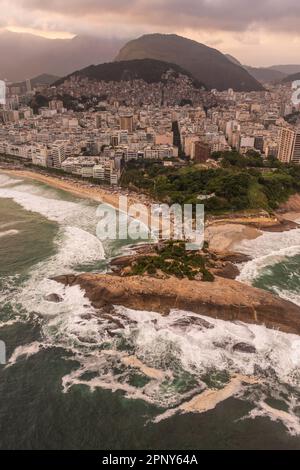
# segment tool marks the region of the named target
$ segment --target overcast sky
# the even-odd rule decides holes
[[[300,63],[300,0],[128,0],[0,0],[0,28],[6,28],[15,31],[25,31],[49,37],[68,37],[78,34],[91,34],[99,36],[134,38],[144,33],[155,32],[176,33],[199,41],[235,56],[244,64],[255,65],[270,65],[282,63]]]

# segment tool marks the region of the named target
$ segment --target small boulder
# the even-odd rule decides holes
[[[63,297],[58,294],[54,293],[53,293],[51,294],[50,294],[46,296],[45,295],[45,300],[49,302],[58,303],[63,302]]]
[[[256,349],[253,345],[246,343],[241,343],[243,342],[239,343],[238,343],[233,346],[233,351],[237,351],[243,353],[250,354],[254,354],[258,351]]]

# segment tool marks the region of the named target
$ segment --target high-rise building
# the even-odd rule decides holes
[[[300,164],[300,128],[296,130],[295,135],[293,150],[292,157],[292,163],[299,164]]]
[[[133,131],[133,116],[134,115],[130,114],[122,115],[120,115],[120,129],[122,130],[126,130],[130,133],[134,132]]]
[[[51,158],[53,167],[57,168],[61,168],[62,161],[63,162],[66,158],[66,150],[67,142],[65,141],[55,141],[52,146],[51,149]]]
[[[279,137],[278,158],[281,162],[285,163],[289,163],[291,161],[294,147],[295,139],[295,131],[289,128],[282,128],[280,131]]]
[[[285,163],[291,163],[300,164],[300,128],[295,129],[295,130],[287,128],[283,128],[280,130],[279,143],[278,156],[279,160]]]
[[[26,79],[26,91],[27,93],[31,93],[32,90],[31,81],[30,79]]]
[[[195,148],[194,161],[198,163],[203,163],[207,161],[210,157],[211,153],[211,148],[209,144],[201,141],[197,142],[195,142]]]
[[[255,136],[254,147],[255,149],[260,151],[262,154],[264,150],[264,137],[262,136]]]

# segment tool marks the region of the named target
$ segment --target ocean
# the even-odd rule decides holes
[[[101,243],[96,236],[96,203],[30,180],[14,178],[0,172],[0,340],[6,344],[6,364],[0,365],[0,449],[300,449],[300,337],[266,329],[262,326],[225,322],[181,311],[174,311],[166,318],[155,312],[139,312],[120,307],[101,316],[92,306],[78,286],[65,287],[52,279],[58,275],[84,271],[106,272],[111,258],[131,249],[126,242]],[[256,240],[244,241],[238,249],[253,256],[253,260],[242,266],[240,280],[273,292],[300,305],[300,229],[282,233],[266,233]],[[212,391],[193,408],[186,405],[205,391]],[[244,352],[234,348],[237,343],[251,344],[252,352]],[[49,301],[50,294],[56,294],[61,301],[57,303]],[[230,382],[234,375],[237,382]]]

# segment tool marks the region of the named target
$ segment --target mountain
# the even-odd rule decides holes
[[[241,62],[233,56],[230,54],[225,54],[226,57],[233,63],[237,65],[238,65],[242,66]]]
[[[233,63],[241,66],[254,78],[258,81],[262,83],[266,83],[275,81],[279,81],[283,79],[283,78],[287,75],[282,72],[278,70],[272,69],[274,68],[260,67],[255,67],[243,65],[236,58],[229,54],[226,54],[226,57]]]
[[[60,77],[55,75],[47,74],[43,73],[45,74],[41,74],[31,79],[31,84],[32,86],[45,85],[51,85],[59,79]]]
[[[55,75],[47,74],[41,74],[37,76],[30,79],[31,85],[32,89],[33,88],[40,85],[51,85],[58,80],[61,78]],[[26,81],[21,81],[23,82],[16,82],[11,86],[17,86],[21,88],[26,88]]]
[[[0,50],[6,52],[1,54],[0,75],[0,79],[7,79],[12,82],[19,82],[31,77],[46,73],[61,76],[67,75],[73,71],[87,66],[92,63],[97,63],[111,61],[125,41],[120,39],[115,39],[99,38],[84,36],[77,36],[72,39],[49,39],[26,33],[15,33],[3,30],[0,34]]]
[[[115,60],[119,61],[150,58],[160,60],[177,64],[188,71],[201,82],[206,84],[208,89],[215,88],[221,90],[232,88],[237,91],[259,91],[263,90],[263,86],[258,82],[245,70],[240,66],[231,62],[228,58],[217,50],[206,46],[195,41],[173,34],[168,35],[160,34],[149,34],[129,42],[121,49]]]
[[[294,64],[289,64],[285,65],[278,65],[272,66],[269,68],[276,70],[277,70],[285,74],[286,75],[291,75],[300,72],[300,65]]]
[[[181,74],[187,76],[193,81],[193,85],[197,88],[204,87],[203,83],[193,77],[191,73],[185,70],[178,65],[152,59],[140,59],[136,60],[106,63],[97,65],[91,65],[81,70],[74,72],[66,77],[60,79],[54,84],[58,86],[71,76],[79,76],[97,80],[110,81],[118,82],[122,80],[127,81],[141,79],[148,83],[155,83],[163,81],[165,72],[172,70],[175,75]]]
[[[300,81],[300,72],[293,74],[288,76],[282,80],[283,83],[287,83],[296,81]]]
[[[282,80],[286,76],[283,72],[270,68],[258,67],[244,66],[244,67],[248,72],[251,75],[257,80],[260,82],[265,83],[278,81]]]

